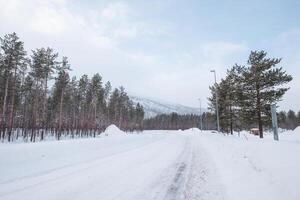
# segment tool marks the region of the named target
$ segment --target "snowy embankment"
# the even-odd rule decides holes
[[[260,139],[256,136],[251,135],[231,136],[224,136],[206,133],[201,137],[200,144],[208,153],[210,158],[212,159],[216,166],[225,190],[231,199],[237,200],[241,199],[246,200],[263,199],[276,199],[280,200],[284,199],[295,200],[300,199],[300,192],[299,188],[300,178],[300,133],[299,129],[293,132],[288,132],[280,134],[280,141],[274,141],[271,134],[267,135],[264,139]]]
[[[201,133],[197,128],[184,131],[146,131],[142,134],[126,134],[111,125],[106,131],[104,135],[98,138],[58,141],[53,141],[37,143],[12,144],[4,143],[0,144],[0,199],[20,199],[24,200],[45,199],[79,200],[108,199],[136,200],[165,199],[205,199],[214,200],[221,199],[236,200],[283,199],[296,200],[300,199],[300,191],[298,186],[300,182],[300,133],[289,133],[285,135],[280,135],[281,141],[275,142],[268,136],[262,140],[252,136],[225,136],[207,131]]]

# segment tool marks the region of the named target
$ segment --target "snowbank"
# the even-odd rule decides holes
[[[123,135],[126,133],[124,132],[117,127],[117,126],[113,124],[109,126],[108,126],[105,131],[105,133],[104,131],[105,136],[114,135]]]
[[[200,131],[200,129],[196,127],[188,129],[184,130],[187,132],[196,132]]]
[[[296,133],[300,134],[300,126],[299,126],[295,128],[294,131]]]
[[[267,136],[263,139],[247,134],[247,137],[234,135],[225,135],[216,134],[206,131],[202,134],[198,134],[195,131],[191,134],[197,134],[201,139],[199,143],[206,151],[215,164],[223,185],[227,194],[231,200],[273,199],[274,200],[291,199],[296,200],[300,199],[299,185],[300,179],[300,172],[299,168],[300,162],[300,143],[293,137],[300,134],[281,134],[278,141],[274,141],[271,134]],[[297,129],[295,133],[300,131]]]

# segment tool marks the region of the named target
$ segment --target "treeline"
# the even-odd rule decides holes
[[[42,140],[49,136],[54,137],[58,140],[62,137],[82,137],[95,136],[99,134],[110,124],[115,124],[124,130],[130,130],[141,129],[144,116],[144,112],[143,107],[138,104],[135,106],[126,93],[123,87],[112,90],[110,82],[103,84],[102,78],[98,73],[89,78],[86,74],[79,78],[71,77],[69,73],[71,69],[67,57],[63,57],[62,60],[58,60],[58,54],[51,48],[39,48],[32,51],[29,57],[24,49],[24,44],[18,37],[15,32],[0,38],[0,112],[0,135],[2,140],[12,141],[21,137],[26,141],[31,141]]]
[[[292,130],[299,126],[300,126],[300,110],[297,114],[292,110],[287,111],[289,112],[281,111],[278,113],[277,114],[278,122],[278,126],[283,129],[288,129]]]
[[[183,130],[195,127],[199,127],[200,129],[201,118],[199,115],[191,114],[180,115],[176,113],[173,113],[169,114],[163,114],[147,119],[144,120],[143,125],[144,129],[147,130],[176,130],[181,129]],[[202,113],[202,126],[203,130],[211,130],[216,128],[215,117],[215,115],[208,112],[204,112],[206,113]]]
[[[292,80],[292,77],[285,72],[282,67],[278,67],[278,65],[281,61],[281,59],[273,58],[267,58],[267,53],[263,51],[252,51],[247,62],[247,66],[235,64],[232,68],[228,70],[225,78],[224,78],[218,83],[210,87],[211,92],[211,96],[209,99],[209,108],[216,113],[216,95],[217,93],[221,131],[231,133],[235,130],[248,129],[255,127],[259,128],[260,137],[263,138],[263,127],[271,127],[271,120],[270,105],[275,104],[280,101],[285,93],[290,88],[281,86]]]

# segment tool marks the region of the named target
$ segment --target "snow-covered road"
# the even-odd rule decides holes
[[[300,179],[300,133],[290,133],[280,136],[280,142],[273,142],[271,135],[262,140],[250,135],[232,136],[226,136],[208,131],[201,132],[196,129],[184,131],[146,131],[140,134],[114,134],[97,138],[31,143],[0,144],[0,200],[7,200],[101,200],[179,200],[183,199],[194,200],[217,200],[221,199],[230,200],[263,200],[267,199],[278,200],[284,199],[295,200],[300,199],[299,183]]]
[[[207,177],[210,171],[205,167],[205,155],[201,150],[194,137],[189,134],[180,134],[153,133],[136,135],[116,136],[93,139],[72,140],[56,142],[43,142],[35,144],[17,144],[13,145],[7,144],[1,146],[0,185],[0,199],[50,199],[73,200],[80,199],[84,200],[91,199],[126,199],[130,200],[137,199],[200,199],[210,195],[212,189],[216,191],[212,194],[215,199],[222,199],[222,195],[217,187],[211,187],[205,194],[205,190],[208,185]]]

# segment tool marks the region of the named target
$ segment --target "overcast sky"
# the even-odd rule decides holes
[[[226,69],[236,63],[246,64],[247,58],[251,50],[266,50],[270,57],[279,57],[283,59],[281,65],[288,73],[293,75],[294,79],[288,86],[292,87],[284,97],[284,101],[280,103],[280,109],[284,110],[291,109],[300,110],[300,1],[277,0],[269,1],[253,0],[249,1],[227,0],[220,1],[208,0],[131,0],[125,1],[103,0],[84,1],[74,0],[0,0],[0,36],[15,31],[24,42],[29,53],[31,49],[50,46],[55,49],[60,55],[69,57],[72,68],[72,75],[80,76],[86,74],[100,73],[105,81],[110,80],[115,87],[123,85],[129,94],[145,97],[149,97],[190,106],[198,106],[197,99],[201,96],[203,103],[209,95],[208,86],[213,83],[213,74],[209,71],[214,68],[217,72],[217,79],[224,77]]]

